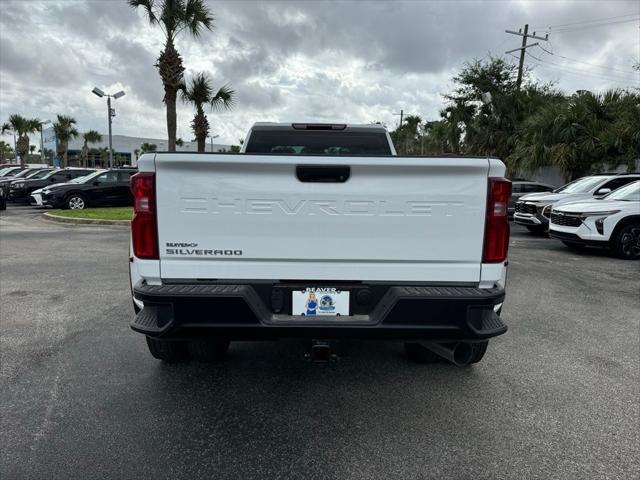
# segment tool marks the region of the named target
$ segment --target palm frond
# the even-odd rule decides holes
[[[186,85],[183,81],[180,90],[182,99],[187,103],[191,103],[198,108],[202,108],[202,105],[210,102],[213,92],[211,81],[207,74],[200,72],[195,75]]]
[[[128,0],[128,4],[133,8],[136,9],[141,6],[144,9],[150,24],[154,24],[158,23],[158,19],[154,11],[154,0]]]
[[[192,36],[197,37],[201,34],[203,28],[210,30],[212,30],[214,26],[214,18],[209,11],[203,0],[186,0],[186,3],[184,7],[184,17],[183,19],[185,27],[189,30]]]
[[[223,109],[227,110],[231,110],[235,106],[236,100],[236,91],[228,85],[225,85],[219,89],[215,96],[211,98],[210,102],[212,109],[217,110]]]

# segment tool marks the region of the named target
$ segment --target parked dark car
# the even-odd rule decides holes
[[[15,176],[15,175],[26,168],[23,167],[14,165],[14,166],[3,167],[0,171],[0,179],[4,179],[6,178]]]
[[[67,168],[59,170],[52,170],[37,179],[38,175],[27,179],[16,179],[9,185],[8,198],[11,201],[28,203],[30,195],[33,191],[53,184],[64,183],[79,177],[82,177],[96,171],[95,169],[71,168]]]
[[[39,174],[39,172],[47,172],[53,170],[52,168],[45,169],[41,168],[27,168],[29,169],[24,169],[19,172],[14,176],[2,178],[0,178],[0,187],[3,191],[6,199],[9,194],[9,188],[10,184],[16,180],[21,179],[33,178],[37,175],[45,175],[45,173]]]
[[[508,213],[509,217],[512,217],[515,211],[515,204],[521,196],[531,193],[544,192],[552,192],[556,187],[548,184],[532,181],[521,179],[512,179],[512,194],[508,202]]]
[[[58,208],[81,209],[92,207],[117,206],[131,206],[133,201],[130,189],[130,176],[137,173],[137,169],[112,169],[108,170],[101,170],[89,175],[80,183],[61,184],[51,189],[43,189],[42,194],[42,205]]]

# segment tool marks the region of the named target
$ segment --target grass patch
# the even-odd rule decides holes
[[[52,215],[59,217],[104,220],[131,220],[133,208],[131,207],[111,207],[109,208],[91,208],[80,210],[53,210],[49,212]]]

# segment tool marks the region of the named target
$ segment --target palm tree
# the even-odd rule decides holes
[[[152,143],[151,143],[146,142],[142,143],[139,149],[139,151],[140,155],[149,152],[153,152],[157,151],[157,145]]]
[[[100,133],[94,130],[91,130],[82,134],[84,142],[81,151],[82,166],[88,167],[89,149],[88,144],[98,143],[102,141],[102,137]]]
[[[209,78],[205,73],[198,73],[191,80],[188,85],[180,84],[181,97],[184,102],[193,104],[196,109],[196,113],[191,123],[191,127],[196,139],[198,152],[205,152],[205,145],[209,132],[209,123],[204,111],[204,105],[209,104],[212,109],[231,109],[235,101],[235,91],[227,85],[220,88],[215,94]]]
[[[134,8],[141,7],[143,8],[151,25],[158,25],[165,37],[165,44],[156,64],[164,87],[164,102],[166,106],[166,114],[168,137],[168,151],[173,152],[176,146],[176,104],[178,87],[182,81],[184,69],[181,57],[175,47],[175,41],[178,35],[186,29],[192,36],[197,38],[204,28],[211,30],[213,26],[213,18],[203,0],[162,0],[157,6],[155,0],[128,0],[129,5]]]
[[[632,169],[640,149],[632,145],[640,139],[640,116],[637,111],[637,105],[640,100],[637,95],[618,90],[611,90],[598,95],[587,91],[545,105],[525,121],[516,141],[514,152],[510,158],[516,166],[526,171],[532,171],[542,166],[552,165],[558,167],[569,181],[606,166],[613,167],[624,161]]]
[[[14,157],[13,153],[13,148],[7,143],[3,141],[0,141],[0,163],[4,163],[6,159],[9,159]]]
[[[69,141],[78,137],[79,133],[75,126],[77,122],[73,117],[62,115],[57,115],[57,120],[53,123],[53,127],[56,137],[58,145],[58,155],[61,161],[62,168],[66,168],[68,161],[68,147]]]
[[[40,121],[37,119],[29,119],[17,114],[12,114],[9,118],[8,122],[2,125],[1,132],[4,135],[7,131],[11,131],[17,134],[16,151],[20,158],[21,166],[26,163],[30,143],[29,134],[38,132],[40,128]]]

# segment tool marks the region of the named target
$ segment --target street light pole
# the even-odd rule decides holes
[[[115,116],[115,111],[111,107],[111,98],[117,99],[125,95],[125,91],[120,91],[114,94],[107,94],[95,86],[92,91],[95,95],[101,98],[105,96],[107,97],[108,115],[108,129],[109,145],[108,160],[109,168],[113,168],[113,159],[112,136],[112,117]]]
[[[213,141],[214,139],[219,137],[219,135],[213,135],[210,137],[211,151],[213,154],[213,148],[214,144]]]
[[[109,149],[108,162],[109,168],[113,168],[113,161],[112,138],[112,120],[111,99],[111,95],[107,95],[108,115],[108,129]]]

